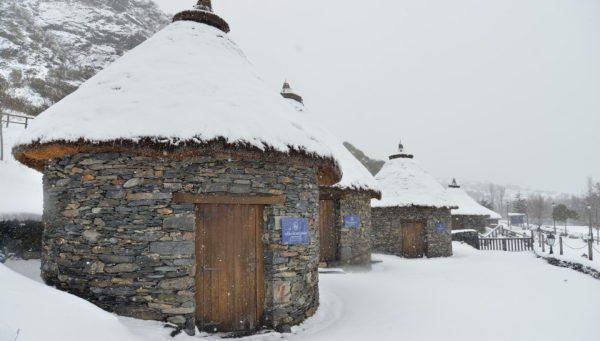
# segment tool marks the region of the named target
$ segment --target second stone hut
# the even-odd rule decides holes
[[[455,208],[442,185],[437,182],[433,176],[423,170],[410,153],[406,153],[400,143],[398,153],[390,156],[379,173],[375,176],[378,186],[382,192],[382,201],[372,201],[372,239],[374,251],[411,258],[424,257],[443,257],[452,255],[451,224],[451,209]]]
[[[371,261],[371,199],[380,199],[381,195],[371,173],[344,147],[342,142],[328,132],[323,132],[323,136],[331,137],[328,143],[343,172],[342,179],[338,184],[331,186],[320,185],[319,209],[320,241],[320,258],[321,266],[353,266],[370,267]],[[303,103],[303,98],[292,90],[288,82],[285,82],[281,93],[302,116],[314,121],[318,119]]]

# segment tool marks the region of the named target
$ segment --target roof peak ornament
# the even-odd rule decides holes
[[[285,79],[280,95],[285,98],[294,100],[301,104],[304,104],[302,96],[299,95],[293,91],[288,81],[286,80]]]
[[[211,0],[198,0],[197,4],[193,7],[198,10],[202,10],[206,11],[213,12]]]
[[[230,28],[227,22],[222,18],[214,13],[212,8],[212,4],[211,0],[198,0],[197,4],[195,4],[192,10],[187,10],[177,13],[173,18],[173,22],[178,21],[191,21],[208,25],[216,28],[226,33],[230,32]]]
[[[461,186],[457,184],[456,180],[457,179],[453,178],[452,183],[447,187],[452,188],[460,188]]]
[[[398,154],[391,155],[389,156],[389,160],[391,160],[401,158],[406,158],[410,159],[414,158],[414,156],[405,152],[405,148],[400,139],[398,146]]]

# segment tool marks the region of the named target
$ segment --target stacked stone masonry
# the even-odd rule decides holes
[[[452,240],[455,241],[463,242],[477,249],[481,248],[480,247],[479,240],[479,234],[477,231],[473,230],[465,230],[461,231],[457,231],[453,233],[452,234]]]
[[[107,310],[135,318],[170,321],[193,333],[195,322],[195,204],[175,204],[172,200],[175,191],[202,194],[263,195],[286,195],[285,205],[264,206],[265,326],[278,328],[299,323],[314,313],[318,306],[318,204],[319,192],[315,168],[282,162],[231,160],[228,155],[180,160],[149,158],[117,153],[99,154],[80,154],[47,162],[44,172],[44,222],[42,276],[47,283],[82,297]],[[282,246],[280,219],[284,216],[308,218],[311,241],[310,245]]]
[[[0,253],[3,253],[7,256],[25,259],[37,259],[41,258],[42,239],[43,229],[43,222],[34,220],[18,220],[6,220],[0,221]]]
[[[452,255],[451,216],[449,209],[441,209],[422,207],[374,207],[372,210],[372,242],[373,252],[402,256],[402,222],[425,222],[424,240],[425,246],[425,255],[428,257],[447,257]],[[442,223],[447,228],[442,232],[438,232],[436,228],[436,223]]]
[[[485,233],[485,228],[489,223],[489,216],[484,216],[462,215],[452,215],[452,230],[475,229],[481,233]]]
[[[371,206],[370,204],[371,198],[369,193],[355,191],[357,192],[347,192],[341,195],[340,199],[336,201],[336,231],[339,231],[338,242],[338,259],[339,265],[361,266],[365,266],[369,267],[371,263],[371,242],[370,238],[371,232]],[[355,215],[360,216],[360,228],[355,229],[344,227],[344,216]]]

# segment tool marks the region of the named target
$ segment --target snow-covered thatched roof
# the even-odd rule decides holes
[[[174,22],[129,52],[85,83],[76,91],[41,114],[17,142],[15,154],[19,160],[31,161],[32,156],[23,153],[23,149],[55,143],[111,143],[115,141],[126,141],[134,144],[138,141],[147,140],[166,145],[198,145],[214,141],[224,141],[228,144],[278,152],[298,152],[303,155],[331,160],[332,152],[318,132],[306,121],[297,115],[292,115],[294,111],[280,96],[265,84],[238,46],[222,31],[206,24],[184,20]]]
[[[341,181],[332,187],[344,190],[359,190],[371,192],[374,197],[380,198],[380,192],[374,178],[371,174],[344,146],[342,142],[336,136],[320,126],[323,131],[322,135],[329,137],[327,144],[331,149],[334,157],[338,162],[343,173]],[[285,100],[303,116],[314,121],[320,117],[305,107],[302,102],[298,100],[301,96],[297,95],[286,81],[281,93]]]
[[[500,219],[501,217],[499,214],[487,208],[480,204],[470,196],[459,186],[453,180],[453,184],[448,187],[447,192],[450,198],[459,208],[451,210],[452,215],[461,215],[484,216],[488,216],[492,219]]]
[[[382,201],[372,201],[372,206],[377,207],[408,207],[412,206],[442,208],[454,208],[456,206],[449,198],[445,189],[432,175],[427,172],[413,159],[412,155],[404,154],[398,154],[390,157],[376,176],[377,184],[382,193]]]

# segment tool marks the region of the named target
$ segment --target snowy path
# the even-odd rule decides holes
[[[495,340],[559,340],[600,341],[600,329],[597,322],[600,315],[600,281],[572,270],[552,266],[528,253],[481,252],[455,242],[453,258],[408,260],[390,256],[375,255],[382,263],[376,264],[370,273],[323,274],[320,278],[322,304],[316,316],[294,330],[294,334],[271,333],[244,338],[248,340],[274,340],[283,338],[291,340],[439,340],[484,341]],[[120,318],[132,333],[150,341],[171,340],[159,323]],[[193,337],[181,335],[174,340],[217,339],[213,336],[201,335]],[[72,339],[63,337],[61,341],[81,340],[80,335],[72,335]],[[115,339],[126,341],[128,337],[115,333]],[[0,305],[0,317],[8,311]],[[21,267],[11,262],[10,267]]]

